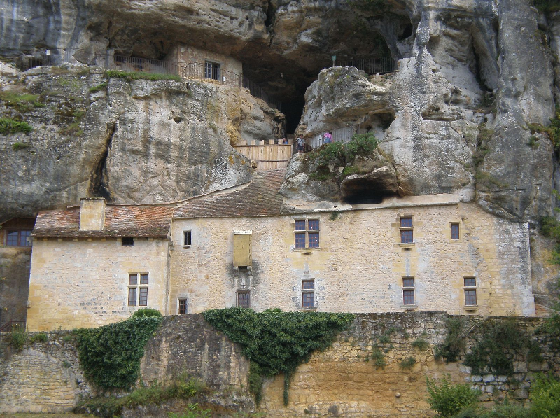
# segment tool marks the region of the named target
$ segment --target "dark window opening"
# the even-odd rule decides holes
[[[216,80],[220,80],[220,64],[212,62],[206,61],[205,64],[205,78],[213,79]]]
[[[188,310],[188,303],[186,298],[184,298],[178,300],[178,314],[183,315],[183,314],[187,314]]]
[[[411,216],[405,216],[400,218],[400,242],[406,244],[410,244],[414,242],[413,235],[413,221]]]
[[[406,305],[413,305],[415,304],[414,283],[414,278],[412,277],[403,277],[402,282],[403,280],[403,304]]]
[[[243,308],[250,308],[250,291],[238,291],[237,294],[237,306]]]
[[[32,230],[22,230],[12,231],[8,230],[6,236],[6,246],[11,246],[28,247],[32,245],[29,239],[31,235]]]
[[[184,241],[183,245],[186,246],[191,246],[192,242],[192,235],[190,230],[188,231],[184,231]]]
[[[134,246],[134,238],[132,237],[122,237],[122,246]]]
[[[457,223],[451,223],[450,228],[451,226],[451,239],[456,240],[460,239],[459,238],[459,224]]]
[[[315,308],[314,287],[314,280],[302,280],[302,307],[306,309]]]

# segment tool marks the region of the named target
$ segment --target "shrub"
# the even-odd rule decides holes
[[[447,330],[447,334],[444,341],[435,348],[435,358],[437,359],[441,358],[445,359],[447,363],[452,362],[456,362],[459,356],[465,350],[465,339],[462,334],[465,326],[465,319],[458,317],[451,317],[446,319],[445,324]]]
[[[27,123],[23,121],[17,121],[10,118],[0,118],[0,134],[6,135],[10,134],[14,134],[20,132],[25,133],[29,133],[33,128]]]
[[[429,343],[425,340],[422,338],[418,338],[412,343],[412,347],[416,348],[422,351],[426,350],[429,346]]]
[[[438,417],[451,417],[467,407],[475,406],[481,393],[477,390],[473,389],[466,384],[451,384],[447,378],[444,378],[439,381],[427,378],[428,402],[431,408],[438,413]]]
[[[12,144],[12,149],[15,151],[28,148],[30,145],[25,143],[17,142],[16,142]]]
[[[161,317],[132,317],[124,321],[92,329],[79,329],[74,331],[77,338],[80,364],[85,376],[90,382],[103,389],[111,389],[115,388],[128,389],[134,385],[139,375],[140,363],[144,350],[144,346],[161,322]]]
[[[490,320],[481,325],[481,337],[472,348],[470,353],[466,354],[464,364],[472,368],[472,374],[482,374],[488,371],[500,375],[512,376],[514,370],[512,356],[523,352],[530,347],[530,341],[529,336],[518,328],[514,322],[510,321],[494,321]]]
[[[138,310],[133,313],[132,318],[157,317],[162,317],[162,315],[157,309],[149,308],[144,308]]]
[[[21,350],[24,346],[28,339],[28,335],[23,328],[19,327],[15,327],[17,328],[13,328],[10,334],[9,340],[11,345],[17,350]]]
[[[416,360],[414,357],[410,356],[401,361],[399,364],[400,368],[404,370],[410,370],[416,364]]]
[[[240,344],[242,351],[246,358],[258,365],[262,376],[273,376],[283,372],[285,381],[284,388],[284,401],[286,405],[290,379],[297,367],[310,358],[312,352],[316,350],[323,350],[329,347],[339,331],[347,328],[354,319],[353,314],[343,314],[320,312],[283,312],[278,309],[273,309],[258,313],[250,309],[238,308],[208,310],[203,313],[205,320],[215,328],[224,333],[233,341]],[[250,376],[254,382],[256,379],[253,375],[257,373],[257,369],[252,369]]]
[[[36,342],[40,342],[43,343],[48,341],[48,335],[45,333],[44,332],[40,332],[40,333],[33,334],[29,336],[29,342],[32,344]]]
[[[378,142],[373,133],[368,133],[366,134],[356,134],[352,136],[352,140],[345,144],[345,149],[346,157],[348,161],[352,161],[356,156],[366,156],[371,155],[378,145]]]
[[[530,395],[531,405],[531,413],[534,418],[548,418],[560,416],[560,382],[552,377],[548,376],[539,376],[532,387]]]
[[[196,403],[188,405],[187,409],[184,413],[180,414],[172,413],[169,414],[169,418],[210,418],[212,415],[210,409],[201,409]]]
[[[37,107],[44,107],[44,104],[38,101],[38,95],[26,93],[20,93],[12,91],[0,91],[0,99],[8,106],[16,108],[19,112],[26,112],[31,110]]]

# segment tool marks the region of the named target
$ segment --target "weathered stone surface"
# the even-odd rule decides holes
[[[27,314],[26,310],[29,285],[28,286],[31,254],[31,248],[27,247],[0,247],[0,327],[11,321],[16,321],[21,323],[25,322]]]
[[[101,71],[83,67],[63,69],[43,67],[31,70],[4,87],[4,91],[36,94],[39,106],[23,109],[4,104],[0,108],[2,116],[24,119],[34,128],[30,134],[0,135],[0,146],[3,156],[0,172],[0,189],[3,197],[0,203],[0,220],[18,216],[33,216],[37,210],[78,203],[80,197],[100,195],[119,203],[144,203],[173,201],[210,191],[229,187],[249,181],[253,171],[249,161],[234,151],[230,144],[238,140],[270,139],[273,131],[283,124],[283,116],[260,100],[254,98],[244,89],[194,81],[190,82],[105,79]],[[25,144],[27,148],[14,147],[15,142]],[[90,91],[97,86],[99,91]]]

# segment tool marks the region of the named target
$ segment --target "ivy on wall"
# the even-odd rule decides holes
[[[78,329],[74,331],[77,338],[80,364],[86,379],[101,389],[129,389],[134,385],[138,378],[140,370],[140,361],[144,352],[144,346],[160,324],[162,320],[161,314],[157,311],[152,309],[143,309],[138,311],[130,318],[124,321],[96,328],[86,329]]]
[[[260,401],[262,381],[262,377],[270,377],[284,373],[284,405],[288,404],[288,391],[291,377],[299,365],[309,360],[312,352],[316,350],[324,350],[330,346],[338,332],[348,328],[355,316],[351,314],[316,312],[283,312],[278,309],[267,310],[258,314],[251,309],[237,308],[208,310],[203,314],[206,321],[233,341],[241,345],[243,354],[251,361],[251,369],[249,375],[249,386],[255,397],[257,405]]]

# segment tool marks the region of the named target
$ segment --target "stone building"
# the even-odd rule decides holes
[[[380,204],[303,203],[286,200],[278,191],[284,177],[282,169],[258,173],[251,183],[168,205],[121,206],[107,205],[100,199],[84,199],[80,207],[39,213],[34,233],[27,328],[32,331],[83,326],[95,326],[124,319],[141,306],[155,308],[166,314],[199,313],[207,309],[237,306],[250,307],[258,311],[268,309],[354,312],[443,311],[454,314],[501,315],[535,315],[535,306],[532,292],[528,225],[498,218],[481,210],[476,204],[462,202],[457,195],[436,195],[386,199]]]

